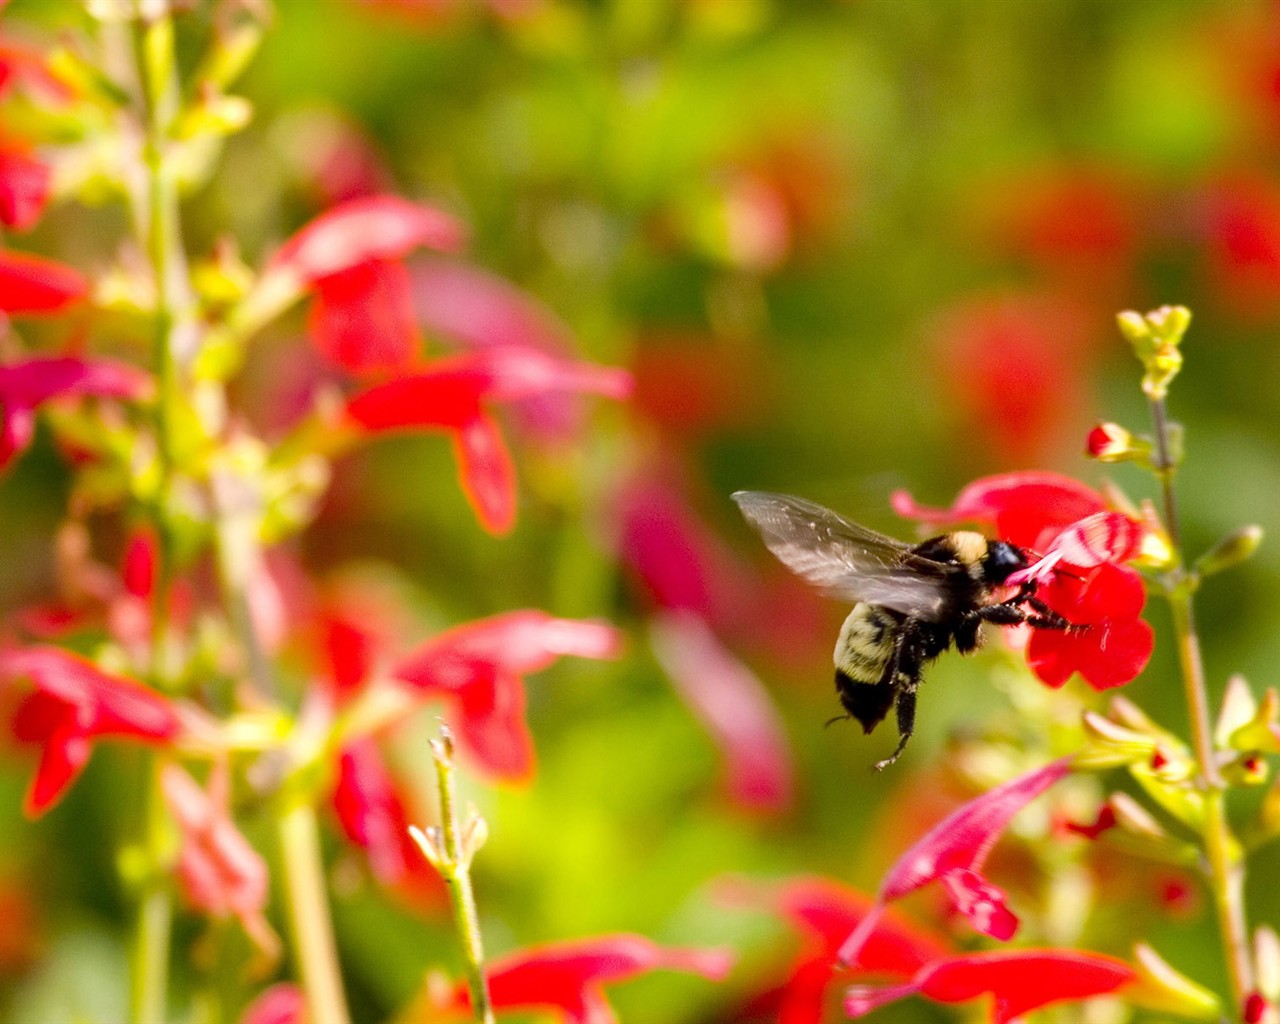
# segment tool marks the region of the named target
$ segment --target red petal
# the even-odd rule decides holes
[[[409,821],[392,777],[372,740],[362,739],[346,745],[339,758],[339,778],[333,794],[333,804],[342,828],[347,837],[366,851],[374,876],[384,884],[393,884],[404,878],[421,857],[410,850],[411,841],[407,832]]]
[[[730,793],[735,800],[745,806],[776,811],[789,805],[793,794],[792,757],[779,713],[760,681],[724,647],[701,619],[689,613],[668,613],[653,620],[651,627],[652,642],[659,661],[678,691],[714,737],[726,763]]]
[[[535,760],[533,742],[524,718],[526,702],[523,682],[519,677],[491,670],[475,680],[461,693],[461,720],[456,724],[459,743],[470,753],[478,764],[494,777],[513,782],[526,782],[533,776]]]
[[[1055,688],[1063,686],[1076,670],[1080,657],[1079,650],[1084,635],[1052,630],[1033,630],[1025,650],[1027,663],[1037,677],[1048,686]]]
[[[417,354],[418,338],[408,272],[400,263],[372,260],[320,280],[316,286],[316,297],[310,313],[310,332],[317,346],[325,356],[354,372],[398,369],[411,363]]]
[[[308,283],[349,270],[369,260],[395,260],[403,257],[421,245],[448,252],[458,248],[464,240],[464,229],[458,220],[432,207],[413,203],[393,195],[381,195],[354,199],[331,208],[306,225],[284,244],[270,262],[268,272],[284,272],[298,277]]]
[[[1091,628],[1090,632],[1096,633],[1095,653],[1083,660],[1079,670],[1089,685],[1099,691],[1123,685],[1133,680],[1143,670],[1150,659],[1154,646],[1154,631],[1148,623],[1139,619],[1109,621]]]
[[[490,533],[500,536],[509,532],[515,523],[517,497],[514,465],[497,423],[488,414],[478,413],[473,419],[454,432],[455,453],[458,461],[460,483],[482,526]]]
[[[1041,472],[1016,472],[983,477],[964,488],[948,510],[917,505],[909,493],[899,490],[890,497],[894,510],[905,517],[939,525],[975,522],[995,525],[1000,536],[1021,547],[1034,548],[1041,544],[1047,545],[1046,534],[1054,535],[1067,526],[1105,508],[1101,496],[1090,488],[1060,474]]]
[[[89,285],[79,271],[67,265],[33,255],[8,250],[0,252],[0,313],[56,313],[86,297]]]
[[[1012,952],[980,953],[957,957],[925,969],[919,979],[920,991],[929,998],[948,1003],[966,1001],[988,992],[995,996],[996,1010],[994,1018],[996,1024],[1006,1024],[1035,1009],[1058,1002],[1074,1001],[1111,992],[1135,978],[1135,971],[1124,962],[1100,955],[1069,950],[1020,950]]]
[[[1006,942],[1016,933],[1019,923],[1017,917],[1007,908],[1004,891],[993,885],[975,871],[961,869],[943,874],[942,879],[957,911],[969,920],[975,931]]]
[[[51,170],[47,165],[24,152],[10,149],[0,151],[0,222],[19,231],[24,231],[33,226],[40,218],[49,197]]]
[[[442,373],[435,372],[403,377],[369,389],[355,396],[348,402],[347,413],[353,422],[367,430],[376,431],[422,428],[457,428],[473,420],[479,413],[483,382],[475,373],[462,372]]]
[[[91,744],[88,737],[68,723],[64,723],[45,736],[42,755],[36,774],[24,802],[24,813],[30,818],[37,818],[58,802],[85,766],[91,753]]]

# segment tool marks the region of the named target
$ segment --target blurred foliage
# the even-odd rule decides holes
[[[425,618],[443,625],[521,605],[618,620],[634,637],[622,664],[565,664],[533,681],[528,692],[540,772],[525,790],[464,785],[489,818],[493,838],[477,862],[479,904],[489,949],[616,930],[638,930],[660,941],[732,943],[768,975],[791,942],[769,916],[716,906],[711,882],[723,873],[825,873],[868,889],[920,824],[900,803],[946,737],[1008,707],[999,656],[944,660],[929,674],[917,738],[904,761],[882,777],[866,772],[893,739],[822,724],[832,713],[828,630],[813,627],[798,645],[739,644],[781,708],[798,761],[796,806],[774,817],[735,809],[716,787],[716,751],[647,653],[641,600],[609,554],[617,528],[606,495],[630,468],[662,452],[687,473],[695,506],[741,556],[772,572],[726,496],[741,486],[801,493],[900,536],[886,499],[896,485],[940,505],[972,477],[1007,468],[1055,468],[1096,484],[1106,476],[1146,497],[1140,473],[1084,462],[1083,436],[1100,418],[1146,428],[1136,364],[1114,330],[1114,311],[1176,301],[1196,311],[1171,409],[1188,427],[1181,507],[1192,554],[1246,520],[1280,537],[1280,432],[1275,388],[1280,368],[1280,23],[1272,4],[1185,0],[1157,4],[682,0],[466,4],[283,0],[243,89],[257,111],[251,128],[229,142],[221,169],[187,198],[186,233],[193,253],[229,233],[255,262],[324,202],[339,160],[364,154],[392,190],[452,207],[473,229],[470,258],[536,295],[567,324],[585,356],[637,367],[641,394],[635,410],[599,409],[584,451],[567,456],[518,453],[523,505],[515,535],[499,542],[480,533],[457,491],[444,446],[416,439],[387,443],[344,463],[305,554],[318,573],[350,559],[393,562],[415,585]],[[6,780],[0,810],[3,860],[41,892],[48,960],[33,977],[16,972],[15,1020],[65,1019],[42,973],[116,975],[124,910],[112,893],[107,806],[132,767],[126,755],[102,755],[64,807],[34,828],[18,825],[18,770]],[[448,928],[400,908],[359,882],[337,901],[340,939],[362,1019],[375,1020],[415,990],[425,964],[457,966]],[[1251,564],[1206,584],[1199,609],[1212,684],[1234,671],[1274,684],[1280,555],[1267,543]],[[1,600],[10,609],[43,593],[62,484],[52,449],[42,444],[0,484]],[[621,1020],[715,1021],[725,995],[700,980],[662,976],[616,990]],[[90,267],[104,259],[115,212],[60,207],[22,244]],[[1169,960],[1211,982],[1216,945],[1206,900],[1167,921],[1153,892],[1146,910]],[[1158,641],[1155,661],[1128,694],[1175,730],[1184,727],[1171,650]],[[52,0],[12,0],[4,19],[53,33],[74,8]],[[1249,903],[1260,921],[1280,917],[1280,897],[1260,862]],[[246,377],[277,372],[271,349],[290,337],[259,340]],[[935,1008],[904,1003],[876,1019],[938,1019]],[[426,751],[404,742],[404,762],[425,770]],[[842,609],[813,606],[833,631]],[[1167,613],[1156,603],[1148,614],[1161,635]]]

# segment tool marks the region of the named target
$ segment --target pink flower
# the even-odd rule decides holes
[[[450,431],[458,458],[461,484],[482,525],[492,533],[505,534],[514,524],[516,500],[513,466],[499,427],[486,410],[488,403],[518,401],[550,394],[584,392],[622,399],[628,393],[630,380],[625,371],[562,359],[529,348],[501,347],[439,360],[416,372],[360,392],[347,403],[347,417],[356,428],[369,433],[409,430],[440,429]]]
[[[245,1010],[240,1019],[239,1024],[307,1024],[306,1005],[304,994],[296,985],[282,982],[274,985],[262,992]]]
[[[657,616],[651,623],[652,643],[660,664],[682,696],[714,737],[725,761],[729,792],[735,802],[757,811],[780,811],[790,805],[794,789],[792,756],[780,715],[767,691],[753,673],[723,646],[705,622],[693,613],[669,613]]]
[[[695,973],[716,981],[723,979],[732,965],[731,953],[721,949],[664,948],[639,935],[615,934],[592,939],[538,946],[495,959],[486,968],[492,1005],[497,1012],[549,1012],[564,1024],[616,1024],[617,1019],[605,996],[604,985],[624,982],[656,970],[673,970]],[[459,984],[438,1003],[437,1009],[457,1015],[469,1013],[470,999],[466,984]]]
[[[0,312],[14,314],[48,314],[57,313],[82,300],[88,293],[88,283],[79,271],[67,265],[41,257],[12,250],[0,250]]]
[[[615,628],[603,622],[560,619],[534,610],[507,613],[463,625],[440,635],[392,668],[391,674],[422,693],[443,697],[455,704],[458,720],[451,722],[460,743],[494,776],[512,781],[529,779],[534,765],[533,747],[524,718],[525,700],[523,676],[547,668],[562,655],[601,659],[616,658],[622,639]]]
[[[1112,992],[1136,978],[1136,972],[1124,962],[1098,954],[1056,949],[1028,949],[960,955],[926,965],[906,984],[878,988],[866,986],[852,987],[847,994],[844,1008],[851,1018],[858,1018],[886,1004],[916,993],[940,1003],[964,1002],[989,992],[994,998],[992,1024],[1009,1024],[1035,1009],[1057,1003],[1076,1001]]]
[[[403,368],[414,360],[418,343],[409,275],[399,261],[420,246],[451,252],[463,244],[464,232],[461,223],[439,210],[388,194],[351,199],[321,214],[289,239],[269,262],[259,289],[260,301],[270,307],[306,287],[314,290],[316,298],[310,318],[312,337],[323,354],[355,372]]]
[[[0,143],[0,223],[22,232],[35,225],[39,219],[49,198],[52,171],[46,164],[32,156],[25,147]]]
[[[860,963],[861,951],[875,928],[883,906],[937,880],[945,886],[956,910],[967,917],[976,931],[1003,940],[1011,938],[1018,926],[1018,920],[1005,904],[1004,893],[981,876],[982,865],[1015,813],[1070,771],[1070,760],[1063,758],[976,797],[945,818],[901,856],[882,881],[877,899],[878,909],[866,917],[840,948],[840,960],[849,964]]]
[[[263,914],[269,897],[268,872],[265,861],[242,835],[228,814],[226,766],[215,767],[207,794],[185,770],[171,763],[162,770],[162,789],[182,836],[176,871],[184,894],[191,906],[216,918],[235,916],[262,950],[275,951],[279,942]]]
[[[41,762],[23,808],[29,817],[37,817],[55,805],[89,760],[93,742],[103,737],[161,744],[171,742],[181,730],[178,715],[168,700],[134,680],[104,672],[88,660],[58,648],[37,646],[0,652],[0,678],[8,682],[28,678],[37,689],[20,703],[10,727],[18,740],[44,744]]]
[[[142,397],[150,389],[150,379],[144,372],[128,365],[106,360],[92,360],[69,357],[35,357],[0,367],[0,469],[29,446],[34,433],[34,412],[43,403],[56,399],[89,396],[132,399]]]

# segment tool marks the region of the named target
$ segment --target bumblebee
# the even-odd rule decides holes
[[[940,535],[913,546],[865,528],[820,505],[798,497],[757,491],[740,491],[731,495],[748,521],[760,532],[767,547],[784,565],[831,597],[855,603],[840,631],[834,653],[836,691],[846,714],[831,720],[854,718],[868,735],[894,708],[900,740],[892,755],[874,765],[877,772],[896,762],[913,733],[918,691],[925,665],[953,646],[963,655],[980,647],[982,622],[1009,625],[1027,623],[1040,628],[1067,629],[1072,625],[1034,597],[1035,581],[1027,581],[1005,600],[997,600],[1007,578],[1029,564],[1028,553],[1017,546],[967,530]]]

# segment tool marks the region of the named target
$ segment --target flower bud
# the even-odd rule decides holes
[[[1150,946],[1145,943],[1137,943],[1134,948],[1134,963],[1138,977],[1126,990],[1126,994],[1136,1003],[1149,1009],[1173,1013],[1179,1016],[1197,1020],[1218,1020],[1221,1016],[1221,1003],[1214,993],[1174,968]]]
[[[1105,422],[1094,427],[1086,437],[1086,454],[1105,463],[1114,463],[1126,461],[1140,461],[1149,464],[1152,448],[1150,441],[1136,436],[1120,425],[1112,422]]]
[[[1227,784],[1234,786],[1257,786],[1265,784],[1269,776],[1269,767],[1267,762],[1257,751],[1249,751],[1242,754],[1223,765],[1220,771]]]
[[[1117,320],[1120,331],[1130,343],[1135,353],[1144,366],[1143,390],[1150,398],[1158,400],[1166,396],[1169,385],[1181,369],[1182,363],[1180,343],[1190,323],[1192,313],[1184,306],[1164,306],[1143,315],[1130,310],[1119,314]]]
[[[1194,572],[1203,577],[1228,569],[1249,559],[1257,550],[1263,538],[1263,528],[1253,523],[1239,528],[1219,540],[1212,548],[1197,559],[1194,566]]]
[[[1156,737],[1145,732],[1127,728],[1095,712],[1087,712],[1082,719],[1086,742],[1082,750],[1075,756],[1074,765],[1083,770],[1097,770],[1149,761],[1156,749],[1158,741]]]
[[[1262,925],[1257,928],[1254,935],[1254,956],[1256,967],[1258,987],[1262,994],[1273,1001],[1280,1000],[1280,937],[1270,925]]]

